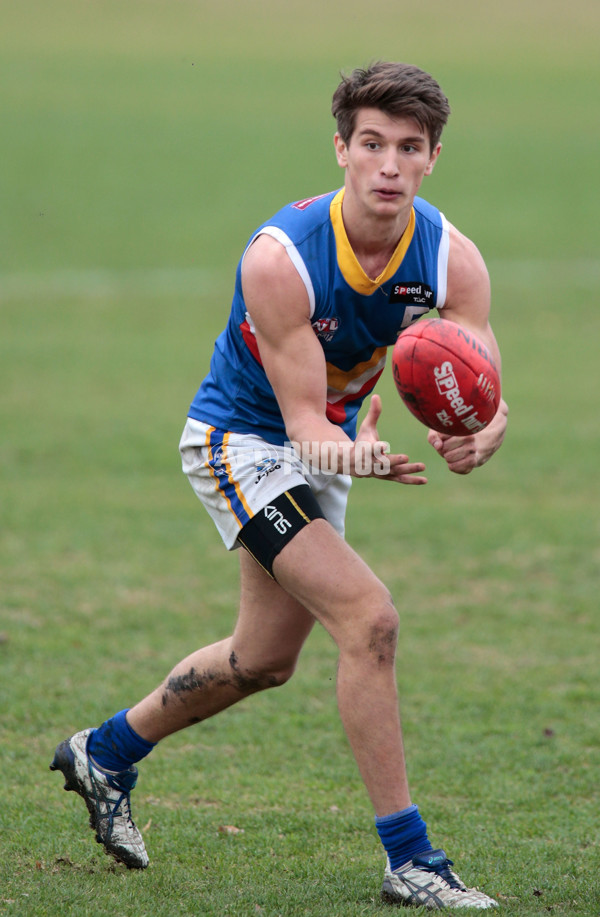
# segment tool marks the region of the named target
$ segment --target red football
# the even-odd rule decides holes
[[[494,416],[500,403],[501,389],[498,371],[486,346],[471,332],[452,321],[436,318],[419,321],[401,332],[393,349],[392,362],[394,379],[401,398],[413,415],[426,426],[437,431],[459,436],[466,436],[484,429]]]

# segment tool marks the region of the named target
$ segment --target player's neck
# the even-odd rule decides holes
[[[387,218],[369,213],[359,213],[349,200],[345,197],[342,207],[344,226],[348,240],[357,260],[367,275],[373,279],[379,276],[388,264],[409,224],[410,218],[410,211]]]

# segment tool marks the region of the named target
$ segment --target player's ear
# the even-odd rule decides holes
[[[347,168],[347,145],[338,132],[336,132],[334,136],[334,144],[338,165],[342,168]]]
[[[432,152],[427,166],[424,173],[425,176],[429,176],[433,171],[436,162],[441,152],[442,148],[442,144],[438,143]]]

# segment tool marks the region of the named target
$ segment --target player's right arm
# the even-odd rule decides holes
[[[245,304],[253,323],[262,364],[276,396],[284,421],[289,440],[298,443],[334,444],[338,459],[338,471],[344,471],[344,460],[350,463],[350,473],[358,473],[354,444],[339,426],[330,422],[326,415],[327,375],[323,350],[311,326],[309,300],[305,286],[284,247],[269,235],[260,235],[245,254],[242,269],[242,284]],[[425,483],[426,479],[419,475],[424,469],[423,463],[409,463],[407,455],[387,455],[390,471],[383,477],[403,483]],[[359,431],[359,437],[372,451],[374,466],[385,445],[377,439],[376,420],[380,410],[379,398],[374,403]]]

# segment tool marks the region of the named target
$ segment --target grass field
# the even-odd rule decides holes
[[[94,842],[81,804],[47,768],[58,740],[138,700],[186,653],[230,632],[237,604],[237,560],[222,550],[180,470],[177,445],[184,418],[228,311],[233,267],[251,230],[284,202],[331,189],[341,182],[330,146],[329,100],[341,70],[379,58],[408,59],[434,72],[454,106],[442,158],[423,192],[482,247],[494,287],[493,323],[504,354],[504,391],[511,408],[510,434],[493,463],[466,479],[451,477],[428,451],[422,429],[400,406],[389,375],[383,381],[384,437],[413,457],[429,461],[429,486],[393,490],[373,480],[354,485],[347,536],[391,588],[403,619],[398,670],[411,784],[435,843],[445,847],[466,879],[497,897],[506,915],[600,915],[598,608],[600,549],[597,405],[600,283],[597,168],[600,134],[597,112],[599,11],[586,1],[425,4],[251,0],[210,4],[204,0],[65,0],[0,2],[0,806],[0,915],[352,917],[390,912],[378,899],[383,860],[368,802],[337,718],[334,691],[336,651],[322,630],[312,633],[293,681],[165,742],[143,765],[133,804],[151,856],[151,868],[141,875],[115,867]]]

